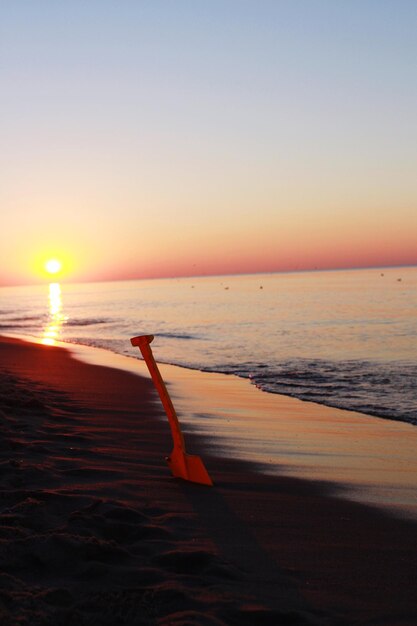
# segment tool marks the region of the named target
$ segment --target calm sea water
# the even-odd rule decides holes
[[[99,347],[118,353],[138,357],[140,352],[130,346],[130,337],[140,334],[155,334],[153,347],[156,360],[206,371],[217,371],[249,378],[263,391],[290,395],[301,399],[417,424],[417,268],[404,268],[191,278],[80,284],[58,284],[0,289],[0,332],[41,338],[47,344],[56,340]]]

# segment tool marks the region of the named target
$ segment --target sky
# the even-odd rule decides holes
[[[0,152],[0,285],[27,284],[45,280],[44,262],[54,257],[62,262],[61,280],[78,281],[417,264],[417,2],[413,0],[72,0],[66,3],[51,0],[0,0],[1,147]]]

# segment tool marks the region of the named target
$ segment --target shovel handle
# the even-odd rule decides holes
[[[135,337],[131,339],[131,344],[139,348],[146,363],[152,379],[159,394],[163,406],[167,415],[170,426],[174,444],[174,448],[179,448],[185,453],[185,442],[180,427],[177,415],[157,365],[154,358],[150,345],[154,338],[154,335],[145,335]]]

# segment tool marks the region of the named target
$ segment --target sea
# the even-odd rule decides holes
[[[32,286],[0,287],[0,333],[34,338],[52,346],[57,341],[98,347],[119,354],[139,358],[138,349],[131,346],[130,337],[143,334],[154,334],[153,350],[157,361],[208,372],[220,372],[249,379],[261,392],[283,394],[305,400],[417,425],[417,267],[385,268],[156,279],[72,284],[55,282]]]

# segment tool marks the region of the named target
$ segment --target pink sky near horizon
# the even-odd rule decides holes
[[[48,278],[42,267],[48,258],[59,258],[63,264],[60,281],[84,281],[417,264],[417,127],[415,123],[417,42],[413,26],[417,17],[417,4],[404,0],[382,2],[376,14],[371,0],[347,6],[323,0],[313,6],[310,2],[216,2],[206,6],[180,1],[173,6],[158,0],[146,5],[128,0],[122,7],[97,1],[61,6],[48,0],[40,7],[12,3],[1,9],[1,55],[4,88],[0,180],[0,285],[40,283]]]

